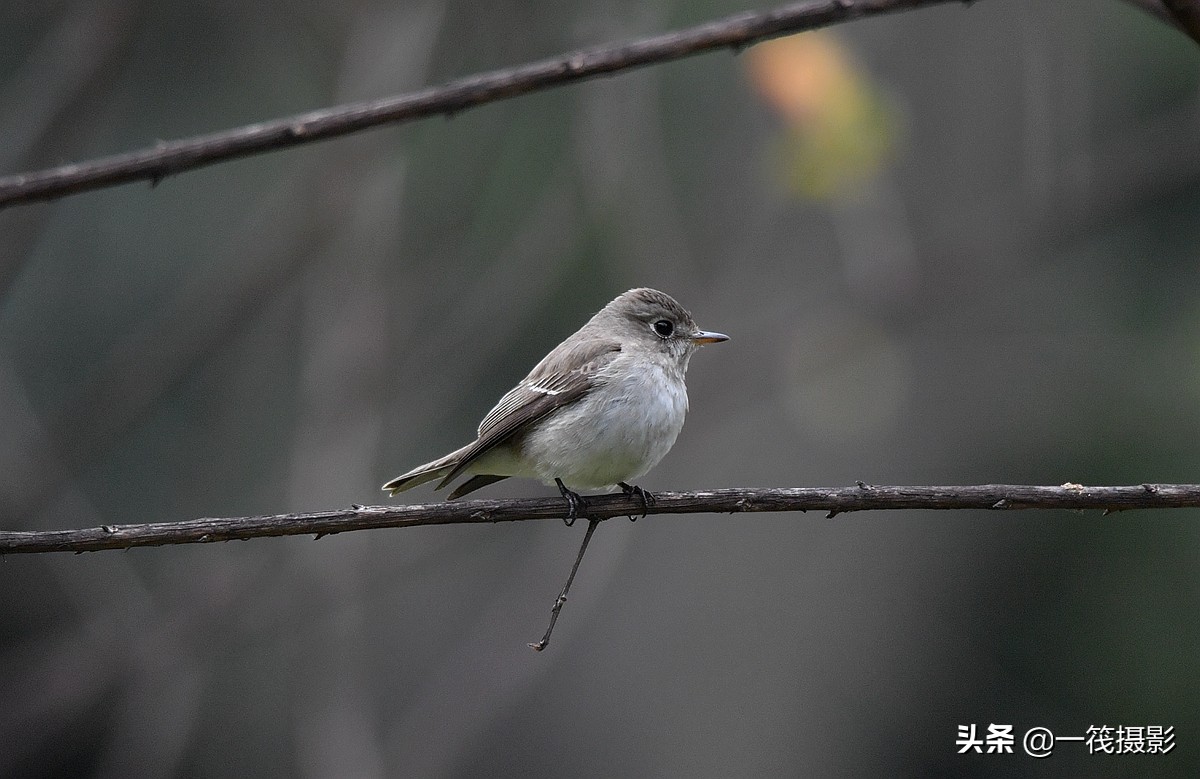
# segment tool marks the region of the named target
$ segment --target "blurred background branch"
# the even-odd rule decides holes
[[[1180,30],[1200,44],[1200,3],[1195,0],[1126,0],[1131,4],[1140,8],[1147,13],[1163,22]]]
[[[963,0],[827,0],[794,4],[767,11],[741,13],[690,28],[628,42],[577,51],[536,62],[462,78],[440,86],[382,99],[348,104],[172,142],[161,142],[147,149],[39,171],[0,177],[0,206],[57,197],[138,180],[160,181],[164,177],[218,162],[330,138],[386,124],[395,124],[439,114],[451,115],[471,107],[561,85],[723,48],[738,50],[764,40],[859,18]]]
[[[1172,13],[1165,4],[1164,0],[1125,0],[1130,4],[1142,10],[1153,17],[1164,23],[1178,28],[1178,22]]]
[[[1195,0],[1162,0],[1162,1],[1181,28],[1196,42],[1200,44],[1200,3]]]
[[[1200,507],[1200,485],[1147,484],[1131,486],[1086,487],[1075,484],[1052,486],[992,485],[962,486],[881,486],[861,484],[843,488],[766,488],[654,493],[656,499],[647,508],[639,498],[620,495],[587,496],[588,517],[601,520],[643,514],[667,514],[828,511],[828,518],[850,511],[913,509],[935,510],[1102,509],[1107,513],[1135,509]],[[564,502],[557,498],[507,500],[479,500],[398,506],[356,506],[341,510],[231,518],[203,518],[185,521],[127,525],[106,525],[98,528],[46,531],[0,531],[0,553],[76,552],[312,534],[317,537],[357,530],[435,525],[489,523],[563,518]]]

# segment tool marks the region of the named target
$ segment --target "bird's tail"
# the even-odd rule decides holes
[[[415,468],[387,482],[382,489],[392,495],[404,491],[433,480],[443,478],[453,470],[458,463],[460,456],[467,447],[463,447],[443,457]]]

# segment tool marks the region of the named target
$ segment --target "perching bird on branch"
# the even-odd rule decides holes
[[[570,504],[573,520],[581,503],[576,491],[620,488],[645,500],[650,496],[630,482],[645,474],[667,454],[681,430],[688,404],[684,377],[692,354],[701,345],[728,340],[726,335],[700,330],[690,314],[670,296],[649,288],[636,288],[617,297],[553,350],[483,418],[475,441],[441,458],[417,467],[382,486],[391,495],[439,478],[438,490],[460,476],[471,476],[448,495],[451,500],[510,476],[537,478],[557,485]]]

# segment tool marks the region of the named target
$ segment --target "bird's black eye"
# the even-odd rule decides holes
[[[668,320],[662,319],[653,323],[652,328],[656,334],[663,338],[668,338],[674,333],[674,325]]]

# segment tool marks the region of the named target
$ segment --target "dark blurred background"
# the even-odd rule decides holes
[[[743,486],[1200,481],[1200,48],[1119,0],[987,0],[849,24],[733,54],[719,53],[169,178],[0,211],[0,528],[61,528],[308,510],[381,502],[380,483],[471,438],[480,416],[551,347],[616,294],[640,284],[665,289],[731,342],[698,353],[690,368],[691,416],[670,457],[640,482],[649,490]],[[532,653],[584,530],[550,522],[389,530],[214,545],[0,559],[0,776],[995,775],[1026,773],[1195,776],[1199,772],[1200,516],[1193,510],[1117,514],[961,512],[658,517],[600,526],[548,651]],[[280,4],[55,1],[0,4],[0,174],[26,171],[343,102],[387,95],[576,48],[673,29],[745,9],[735,2],[304,2]],[[1089,725],[1174,725],[1176,749],[1166,756],[1089,756],[1084,744],[1059,744],[1052,758],[955,754],[958,725],[993,723],[1082,736]],[[532,481],[489,487],[487,497],[555,494]],[[433,500],[427,487],[396,500]]]

